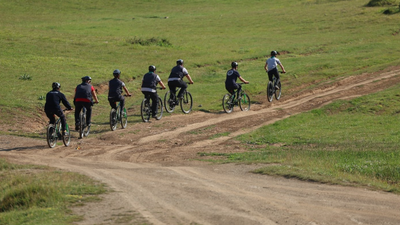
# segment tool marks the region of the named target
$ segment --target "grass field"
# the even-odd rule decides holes
[[[225,93],[224,80],[231,61],[238,61],[240,74],[251,83],[245,88],[249,94],[256,97],[264,93],[267,78],[263,67],[271,49],[283,53],[279,56],[288,73],[281,77],[287,93],[301,84],[317,85],[324,81],[369,72],[373,72],[400,65],[400,13],[389,15],[382,13],[389,7],[366,7],[368,0],[284,0],[275,2],[258,0],[195,0],[191,1],[175,0],[128,0],[112,1],[94,0],[90,1],[74,0],[60,1],[17,0],[13,1],[0,1],[0,78],[2,82],[0,93],[0,124],[11,126],[22,119],[47,121],[43,113],[44,97],[51,88],[51,82],[61,82],[61,90],[71,102],[74,89],[82,76],[90,75],[96,88],[106,84],[112,76],[112,71],[117,68],[122,71],[122,78],[135,96],[127,101],[128,107],[137,108],[142,98],[140,88],[141,78],[151,64],[156,65],[158,74],[165,82],[177,59],[182,58],[195,83],[189,89],[194,98],[194,109],[214,112],[222,110],[220,100]],[[400,104],[396,86],[383,92],[347,101],[339,101],[319,109],[291,117],[242,136],[238,138],[252,147],[246,153],[222,155],[220,162],[265,163],[269,165],[255,172],[337,184],[358,185],[399,193],[399,128],[398,115]],[[59,206],[58,202],[72,202],[76,197],[104,191],[101,185],[89,183],[95,187],[95,191],[71,192],[50,192],[51,198],[38,205],[28,201],[13,205],[26,205],[20,208],[6,208],[2,204],[0,222],[19,224],[29,221],[45,224],[56,218],[61,219],[56,224],[69,223],[78,219],[68,215],[67,204]],[[0,160],[2,185],[1,201],[33,186],[43,194],[44,190],[62,190],[83,185],[82,177],[42,168],[28,168],[41,171],[30,175]],[[109,108],[106,89],[99,92],[100,104],[94,107],[94,124],[107,126]],[[49,187],[36,184],[34,179],[52,183]],[[15,134],[13,129],[0,130],[0,134]],[[130,117],[130,123],[138,122],[140,117]],[[46,176],[56,179],[56,183],[45,180]],[[6,183],[2,181],[16,178],[16,182]],[[37,137],[33,134],[18,134]],[[17,172],[23,177],[14,177]]]

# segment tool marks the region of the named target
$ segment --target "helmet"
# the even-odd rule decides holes
[[[232,68],[234,68],[238,67],[238,63],[236,62],[232,62],[231,65]]]
[[[177,62],[177,65],[183,65],[184,61],[181,59],[179,59],[175,62]]]
[[[55,89],[59,89],[61,87],[60,83],[56,82],[53,82],[52,84],[52,88]]]
[[[278,53],[277,51],[271,51],[271,56],[275,56],[279,54]]]
[[[121,73],[122,72],[118,69],[117,69],[113,71],[113,75],[115,76],[119,76]]]
[[[156,71],[156,67],[154,65],[150,65],[149,67],[149,71],[153,72]]]
[[[84,82],[88,80],[92,80],[90,76],[86,76],[81,78],[83,80],[81,81],[85,81]]]

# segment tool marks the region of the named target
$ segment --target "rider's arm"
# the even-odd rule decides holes
[[[190,75],[188,73],[186,76],[188,79],[191,85],[192,83],[193,85],[193,81]]]
[[[91,92],[93,97],[95,101],[95,103],[99,103],[96,93],[94,89],[93,88]]]
[[[278,65],[281,67],[283,73],[287,73],[286,72],[284,68],[282,63]]]
[[[264,67],[265,71],[268,72],[268,64],[266,63]]]
[[[240,80],[246,84],[250,83],[244,79],[245,78],[239,77]]]
[[[128,96],[132,96],[131,95],[127,88],[125,87],[127,86],[123,86],[123,88],[125,92]]]
[[[166,88],[163,82],[160,80],[159,83],[163,89],[167,89]]]

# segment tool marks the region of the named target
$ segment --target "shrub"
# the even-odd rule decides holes
[[[366,6],[370,7],[383,6],[393,5],[395,4],[395,0],[370,0],[368,4]]]
[[[128,39],[127,42],[131,44],[137,44],[143,46],[148,46],[153,45],[165,47],[172,46],[172,44],[166,39],[152,37],[152,38],[145,39],[134,37],[135,38]]]
[[[32,77],[28,74],[23,74],[25,75],[21,75],[19,78],[19,79],[24,80],[32,80]]]

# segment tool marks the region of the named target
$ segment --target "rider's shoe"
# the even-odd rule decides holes
[[[78,131],[79,131],[80,127],[80,125],[78,124],[75,125],[75,130]]]

